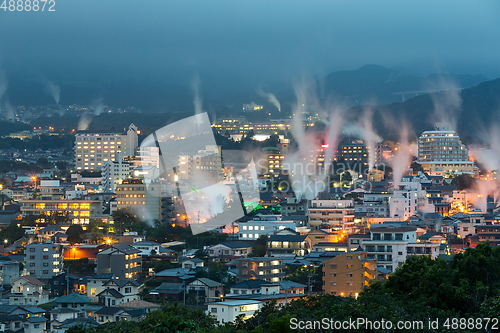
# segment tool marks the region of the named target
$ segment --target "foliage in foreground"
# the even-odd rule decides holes
[[[428,329],[427,324],[429,319],[440,318],[440,323],[444,323],[447,318],[490,317],[500,317],[500,247],[493,248],[487,244],[479,244],[476,249],[468,249],[465,253],[457,255],[449,263],[441,259],[433,260],[426,256],[412,257],[384,283],[375,282],[363,291],[357,299],[336,297],[331,295],[313,296],[291,302],[287,307],[280,307],[274,302],[267,303],[255,316],[244,321],[238,318],[235,323],[228,323],[219,327],[215,320],[199,310],[191,310],[181,305],[169,305],[156,312],[148,314],[147,318],[139,322],[121,322],[94,328],[85,328],[78,326],[70,329],[67,333],[76,333],[139,332],[143,333],[156,332],[255,332],[291,332],[290,318],[306,321],[328,318],[335,320],[343,320],[362,318],[372,321],[388,320],[395,322],[400,320],[421,321],[425,323],[424,332],[437,331]],[[308,332],[322,332],[327,330],[308,330]],[[338,332],[350,332],[346,329]]]

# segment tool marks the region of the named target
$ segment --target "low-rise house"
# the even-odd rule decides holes
[[[262,306],[264,302],[252,300],[230,300],[232,301],[214,302],[209,304],[206,313],[212,316],[221,324],[228,322],[234,322],[238,316],[243,315],[243,319],[247,319],[254,315]]]
[[[155,297],[159,300],[164,301],[181,301],[184,299],[185,287],[184,283],[175,283],[165,282],[150,292],[149,294]]]
[[[9,300],[9,304],[14,305],[37,305],[47,303],[49,300],[49,292],[43,289],[44,283],[37,279],[29,275],[25,275],[18,278],[13,281],[11,291],[11,295]]]
[[[55,235],[58,233],[64,233],[64,230],[61,228],[54,225],[50,225],[46,227],[39,230],[38,234],[39,238],[40,241],[44,241],[49,240]]]
[[[75,292],[82,294],[86,294],[86,287],[87,283],[86,279],[66,274],[68,273],[63,273],[53,277],[49,280],[50,290],[53,296],[57,297],[62,296],[68,294],[68,288],[70,293]]]
[[[196,272],[194,270],[185,268],[174,268],[172,269],[166,269],[160,272],[154,274],[154,279],[160,281],[165,281],[177,283],[188,283],[194,280]]]
[[[86,278],[87,282],[87,286],[86,290],[87,294],[87,297],[93,299],[94,297],[105,289],[104,284],[111,279],[115,279],[115,275],[111,273],[106,273],[108,274],[100,274],[93,276],[89,276]]]
[[[205,264],[203,260],[198,258],[194,258],[180,257],[179,260],[180,263],[181,261],[181,267],[185,269],[191,269],[202,268],[206,265]]]
[[[111,279],[104,283],[103,287],[107,289],[113,289],[117,291],[122,295],[123,295],[122,302],[129,302],[139,298],[138,294],[139,292],[140,284],[134,280],[128,279]]]
[[[70,319],[75,319],[80,317],[81,313],[79,310],[71,308],[58,308],[50,311],[50,315],[49,330],[53,331],[57,330],[59,326],[67,320]]]
[[[208,257],[215,261],[226,261],[237,258],[242,257],[247,257],[252,251],[252,246],[247,243],[243,242],[235,241],[237,242],[224,242],[213,246],[208,249]]]
[[[143,313],[149,313],[149,312],[157,310],[161,308],[160,304],[153,303],[138,299],[136,299],[136,300],[128,302],[123,303],[118,306],[122,308],[129,312],[133,310],[141,310],[145,312]]]
[[[223,293],[223,285],[220,283],[207,278],[199,278],[187,285],[187,292],[190,294],[194,294],[200,297],[205,298],[207,302],[210,302],[211,300],[220,299],[220,297]]]
[[[120,320],[120,315],[124,313],[125,311],[121,308],[117,307],[105,306],[100,309],[101,310],[96,311],[96,321],[100,324],[104,324],[110,322],[116,322]]]
[[[159,243],[154,242],[150,241],[138,241],[140,242],[135,242],[131,244],[131,246],[141,251],[141,255],[143,256],[158,255],[160,254],[160,250],[161,244]]]
[[[304,291],[305,285],[300,284],[290,281],[273,282],[257,279],[246,280],[230,287],[230,293],[225,295],[225,300],[232,300],[236,299],[243,300],[255,300],[265,302],[275,299],[278,304],[286,304],[292,300],[298,299],[304,296]]]
[[[54,309],[65,308],[71,308],[79,311],[79,316],[83,316],[85,307],[91,300],[83,295],[75,293],[70,293],[72,294],[62,296],[53,300],[54,304]]]

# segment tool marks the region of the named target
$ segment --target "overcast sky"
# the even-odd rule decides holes
[[[42,74],[54,80],[153,78],[188,84],[198,71],[203,86],[214,89],[245,88],[261,85],[285,84],[302,75],[321,75],[335,70],[354,69],[366,64],[378,64],[388,67],[401,66],[412,72],[451,72],[459,74],[483,74],[491,78],[500,77],[500,1],[444,1],[391,1],[249,0],[56,0],[55,12],[0,12],[0,66],[10,75],[20,75],[21,68],[26,76],[31,73]]]

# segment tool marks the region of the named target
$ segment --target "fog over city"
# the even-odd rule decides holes
[[[334,71],[356,69],[367,64],[376,64],[414,74],[436,73],[479,74],[492,78],[500,75],[499,11],[500,5],[497,1],[482,1],[473,5],[467,1],[385,1],[381,3],[370,1],[220,1],[182,1],[75,0],[71,1],[57,1],[56,12],[0,12],[0,66],[11,77],[35,78],[41,75],[57,81],[103,81],[136,79],[163,80],[188,87],[194,75],[199,75],[206,95],[218,97],[255,89],[259,86],[283,89],[290,86],[293,79],[308,76],[319,78]]]

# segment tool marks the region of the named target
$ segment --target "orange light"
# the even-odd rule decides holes
[[[184,215],[182,215],[182,219],[186,219],[186,216]]]
[[[32,180],[35,181],[36,180],[36,176],[32,176]]]
[[[172,227],[175,227],[177,225],[173,224],[172,223]]]
[[[141,132],[140,129],[139,131],[138,129],[137,134],[139,134],[140,136]]]

